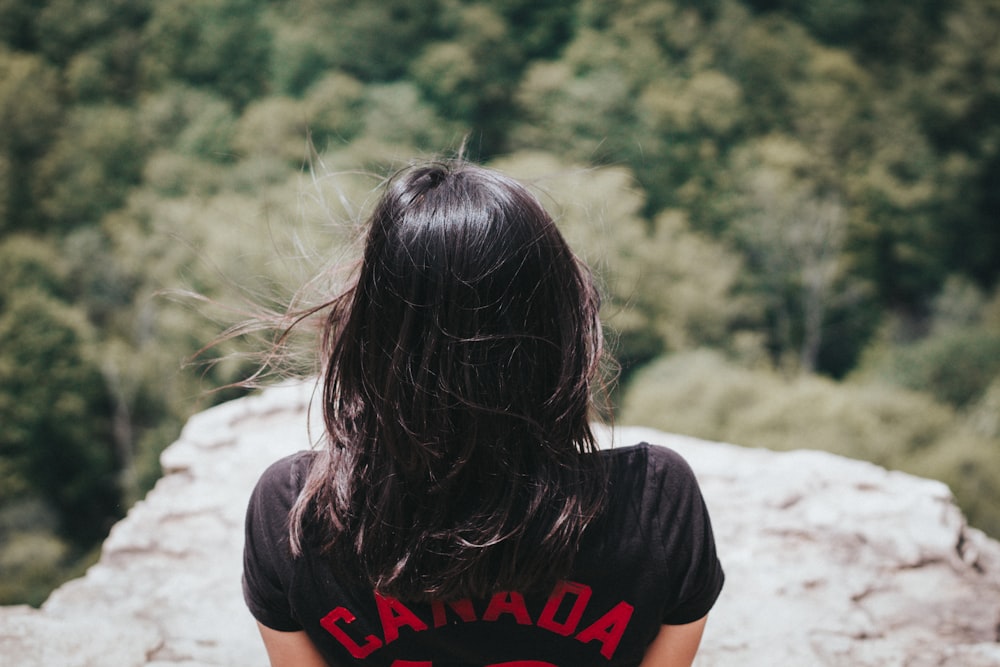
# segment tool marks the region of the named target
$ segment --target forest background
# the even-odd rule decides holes
[[[606,295],[604,315],[622,371],[615,397],[616,421],[775,449],[819,448],[946,481],[973,524],[1000,537],[1000,2],[996,0],[369,0],[0,0],[0,603],[40,603],[52,587],[91,563],[107,530],[160,475],[157,458],[190,414],[238,393],[213,391],[254,368],[239,339],[202,356],[210,364],[187,367],[183,362],[241,315],[239,304],[278,304],[315,270],[356,254],[357,223],[381,174],[413,156],[454,151],[468,138],[467,154],[533,182],[575,247],[596,268]],[[192,290],[234,310],[171,296],[171,290]]]

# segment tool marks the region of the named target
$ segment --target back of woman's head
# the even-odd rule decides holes
[[[407,598],[443,598],[485,594],[498,588],[526,588],[566,573],[582,531],[600,506],[600,483],[590,425],[591,387],[602,351],[597,297],[588,270],[576,259],[544,208],[521,184],[498,173],[463,162],[442,162],[413,167],[391,178],[373,212],[360,271],[352,293],[330,312],[325,339],[325,419],[331,442],[322,485],[314,474],[313,513],[329,527],[324,542],[342,558],[353,553],[362,574],[382,593]]]

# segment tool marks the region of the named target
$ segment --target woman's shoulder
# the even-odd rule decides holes
[[[605,451],[609,480],[609,499],[612,506],[632,508],[628,513],[644,521],[658,521],[660,517],[688,511],[693,500],[700,499],[701,492],[696,476],[689,464],[679,453],[667,447],[645,442]]]
[[[303,486],[310,467],[317,456],[316,451],[301,451],[282,458],[270,464],[261,475],[256,484],[253,495],[274,500],[295,501]]]
[[[612,474],[636,474],[641,473],[647,476],[656,476],[693,477],[693,473],[689,464],[680,454],[668,447],[645,442],[641,442],[633,445],[604,450],[600,453],[605,457]]]
[[[312,450],[302,450],[281,458],[269,464],[262,475],[262,478],[266,477],[279,476],[285,474],[297,474],[307,471],[312,462],[317,456],[319,452]]]

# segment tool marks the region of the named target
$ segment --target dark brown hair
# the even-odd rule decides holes
[[[583,532],[599,513],[604,499],[604,477],[592,428],[592,389],[603,353],[598,296],[588,270],[571,252],[551,217],[524,186],[501,174],[461,160],[412,166],[389,180],[372,213],[363,258],[353,287],[329,303],[322,336],[324,420],[329,443],[316,457],[291,518],[292,548],[299,553],[305,543],[318,544],[340,571],[354,571],[382,594],[410,600],[484,596],[501,589],[531,590],[568,573]]]

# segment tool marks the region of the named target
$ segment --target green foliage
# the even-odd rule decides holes
[[[907,97],[919,117],[921,130],[935,148],[938,155],[947,157],[947,188],[939,201],[938,225],[948,269],[972,276],[983,286],[994,285],[1000,273],[1000,228],[996,223],[1000,207],[1000,128],[1000,55],[995,43],[1000,21],[1000,4],[994,0],[974,1],[962,0],[943,16],[941,34],[927,51],[934,64],[922,79],[909,83]]]
[[[306,120],[300,102],[291,98],[277,97],[269,97],[249,105],[240,118],[233,141],[234,147],[241,156],[266,155],[286,161],[293,165],[300,165],[307,161],[308,155],[306,142],[307,132]]]
[[[929,393],[942,402],[958,408],[968,408],[985,399],[989,389],[1000,377],[1000,289],[990,299],[966,279],[952,276],[934,301],[929,335],[914,339],[895,340],[891,328],[872,344],[853,375],[871,382],[881,382]]]
[[[351,0],[289,0],[275,7],[267,19],[277,36],[273,57],[274,77],[277,89],[281,92],[294,95],[302,92],[331,69],[341,70],[364,81],[387,81],[399,78],[406,73],[412,61],[426,43],[434,40],[442,31],[442,23],[448,20],[448,14],[441,11],[439,0],[386,0],[378,2],[355,2]]]
[[[68,92],[78,101],[93,102],[108,98],[122,102],[134,98],[140,84],[139,62],[142,49],[141,31],[150,11],[150,4],[145,0],[108,0],[98,3],[81,0],[49,0],[37,15],[34,28],[38,49],[48,60],[59,65],[65,73]]]
[[[19,290],[8,298],[0,318],[0,421],[5,425],[0,434],[0,455],[8,463],[8,473],[20,478],[46,497],[57,510],[64,535],[83,542],[103,534],[119,512],[114,456],[111,451],[107,421],[96,417],[107,414],[108,399],[94,357],[94,333],[82,313],[34,288]]]
[[[53,63],[64,65],[76,54],[86,50],[96,43],[109,41],[109,35],[141,28],[148,16],[150,4],[147,0],[106,0],[96,3],[85,0],[47,0],[34,19],[34,30],[39,50]]]
[[[577,1],[557,0],[499,0],[489,3],[490,7],[498,12],[504,17],[511,29],[516,31],[517,39],[508,39],[509,43],[518,47],[527,58],[554,58],[570,37]]]
[[[171,87],[147,98],[141,107],[138,118],[143,138],[151,143],[168,146],[180,153],[209,162],[228,163],[234,159],[233,139],[237,128],[237,117],[225,100],[209,92],[183,87]]]
[[[627,133],[634,123],[629,99],[632,93],[623,72],[613,65],[578,74],[566,62],[540,62],[529,67],[518,93],[518,103],[524,110],[526,122],[512,130],[511,141],[514,148],[541,148],[586,163],[607,161],[619,156],[622,145],[628,142]]]
[[[996,377],[1000,376],[1000,331],[977,328],[948,331],[905,346],[895,346],[878,362],[871,362],[876,366],[867,372],[887,382],[911,389],[927,391],[941,401],[959,407],[967,406],[983,395]]]
[[[12,53],[0,49],[0,125],[3,129],[0,136],[0,233],[27,228],[35,221],[35,206],[34,191],[38,180],[33,172],[37,161],[53,140],[64,110],[60,96],[58,73],[39,58],[30,54]]]
[[[49,508],[37,499],[22,499],[7,506],[0,506],[0,581],[0,604],[23,603],[39,606],[53,586],[52,573],[62,567],[68,551],[68,545],[52,533],[55,521]]]
[[[472,4],[461,8],[456,23],[454,39],[429,45],[411,67],[411,76],[443,116],[462,122],[473,130],[475,142],[481,153],[489,156],[503,146],[505,134],[511,126],[514,113],[513,97],[524,63],[524,58],[519,43],[511,38],[510,27],[501,14],[485,4]]]
[[[313,145],[321,152],[332,146],[346,144],[357,136],[363,127],[365,92],[365,86],[356,79],[340,72],[331,72],[319,80],[308,89],[304,101],[306,120]]]
[[[386,81],[395,79],[406,72],[415,54],[436,34],[440,13],[438,0],[389,0],[359,3],[348,0],[322,3],[330,20],[326,26],[330,31],[327,38],[334,51],[328,64],[367,81]]]
[[[5,131],[0,136],[0,147],[9,155],[30,157],[40,153],[53,135],[62,107],[59,97],[58,72],[39,58],[32,55],[0,50],[0,117]]]
[[[732,76],[741,83],[745,93],[749,115],[746,120],[756,132],[771,128],[779,130],[791,124],[796,85],[807,79],[809,62],[813,45],[808,35],[799,24],[778,16],[767,16],[756,21],[750,21],[734,34],[734,39],[726,47],[726,60]]]
[[[953,5],[946,0],[887,0],[877,3],[867,3],[862,0],[750,0],[748,4],[761,10],[778,10],[786,12],[825,42],[844,46],[865,59],[874,61],[884,66],[902,62],[911,67],[927,67],[932,61],[925,45],[934,39],[943,14]]]
[[[51,590],[67,577],[81,576],[86,567],[96,561],[97,551],[90,550],[81,552],[55,533],[58,521],[50,506],[40,498],[26,496],[9,503],[0,504],[0,604],[20,604],[41,605]]]
[[[238,108],[265,92],[268,78],[267,69],[270,57],[270,33],[266,31],[259,20],[261,5],[257,0],[179,0],[168,3],[156,3],[143,34],[147,47],[143,52],[142,66],[146,76],[155,82],[176,79],[215,90]]]
[[[5,308],[8,301],[20,291],[28,289],[37,289],[46,294],[61,296],[67,296],[67,273],[65,264],[57,251],[49,244],[29,235],[17,234],[0,238],[0,263],[5,269],[0,275],[0,313]]]
[[[880,132],[870,135],[871,155],[863,169],[850,175],[847,186],[858,207],[853,243],[861,248],[857,253],[859,268],[874,279],[883,302],[911,307],[938,290],[945,277],[944,257],[941,252],[943,227],[935,223],[934,203],[939,197],[937,168],[931,148],[912,117],[901,111],[892,111],[896,116],[882,120]]]
[[[982,394],[977,402],[971,405],[966,411],[965,422],[970,431],[984,437],[996,439],[1000,439],[1000,374],[990,384]]]
[[[422,97],[418,88],[413,83],[401,81],[397,83],[368,85],[363,113],[363,126],[360,138],[381,145],[396,155],[397,159],[405,158],[407,149],[411,152],[435,153],[448,146],[458,146],[463,135],[462,126],[442,119]]]
[[[946,445],[930,448],[916,456],[906,466],[906,471],[922,476],[939,479],[948,485],[971,524],[994,536],[1000,535],[1000,455],[1000,433],[995,433],[990,439],[964,432],[959,432],[949,438]],[[994,401],[994,410],[998,407]]]
[[[0,41],[13,49],[26,50],[32,50],[37,44],[34,27],[38,12],[36,0],[0,0]]]
[[[749,369],[735,365],[716,353],[700,351],[664,358],[642,370],[629,387],[622,405],[621,422],[640,424],[704,438],[783,450],[802,448],[817,449],[898,466],[906,456],[939,440],[947,432],[951,411],[916,393],[897,392],[867,386],[843,387],[830,380],[809,376],[790,379],[766,369]]]
[[[134,114],[128,109],[116,106],[104,105],[98,107],[76,106],[69,114],[66,122],[60,129],[58,138],[37,167],[39,178],[37,202],[47,224],[55,228],[69,229],[82,224],[92,224],[98,221],[101,215],[123,203],[131,187],[139,182],[146,148],[136,126]]]
[[[324,53],[328,39],[322,27],[313,17],[309,20],[298,19],[293,22],[283,19],[272,13],[265,16],[265,22],[272,36],[272,48],[270,68],[270,89],[276,94],[299,96],[311,85],[323,76],[328,67]]]
[[[869,286],[861,277],[851,273],[847,254],[848,214],[841,195],[824,184],[823,168],[805,146],[787,137],[773,135],[755,142],[749,142],[732,155],[731,176],[740,189],[731,204],[732,217],[727,234],[747,258],[750,270],[744,278],[745,288],[755,294],[765,310],[768,324],[768,344],[780,366],[811,372],[817,370],[828,338],[826,332],[831,313],[854,306],[868,295]],[[865,343],[865,338],[846,341],[842,335],[836,343],[852,345],[854,358]]]
[[[923,394],[878,384],[858,383],[840,384],[817,377],[801,377],[791,380],[766,369],[751,370],[734,365],[715,353],[701,351],[662,359],[644,368],[630,385],[623,401],[621,422],[644,425],[703,438],[781,450],[819,449],[922,475],[940,478],[949,483],[972,523],[991,532],[1000,528],[1000,460],[997,456],[1000,440],[971,432],[949,407]]]

